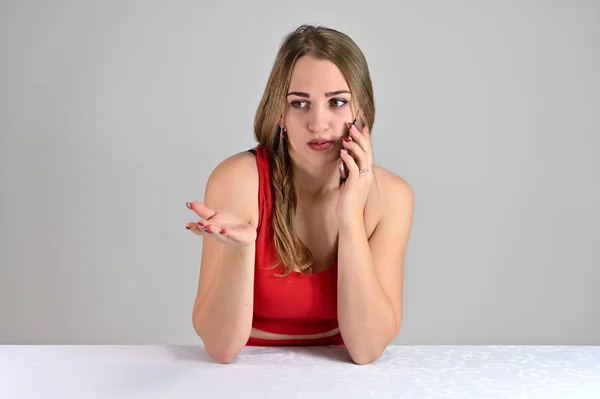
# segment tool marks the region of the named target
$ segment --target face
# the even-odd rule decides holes
[[[341,140],[342,136],[346,136],[348,131],[348,122],[352,122],[356,116],[351,105],[351,96],[348,85],[341,72],[334,63],[328,60],[319,60],[309,56],[304,56],[297,61],[293,69],[283,117],[283,125],[287,130],[288,149],[291,156],[305,163],[316,165],[321,165],[337,161],[342,147]]]

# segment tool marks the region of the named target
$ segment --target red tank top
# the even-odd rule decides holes
[[[272,224],[272,194],[270,161],[267,153],[261,145],[255,147],[259,176],[259,218],[257,228],[255,263],[253,328],[272,333],[298,335],[324,333],[338,328],[337,315],[337,262],[326,270],[310,274],[293,272],[283,278],[276,275],[282,271],[282,267],[272,268],[276,257]],[[342,336],[338,333],[330,337],[314,339],[292,340],[269,340],[250,337],[247,346],[315,345],[343,345]]]

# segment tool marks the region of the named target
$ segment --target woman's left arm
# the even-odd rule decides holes
[[[340,331],[346,347],[353,361],[358,364],[366,364],[377,360],[399,332],[402,321],[402,308],[404,260],[413,218],[413,193],[409,185],[402,179],[385,170],[380,169],[378,184],[382,188],[381,207],[381,219],[369,240],[365,229],[362,213],[339,221],[338,274],[338,320]]]

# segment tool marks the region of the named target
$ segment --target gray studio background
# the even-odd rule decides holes
[[[184,222],[195,219],[184,202],[202,199],[207,177],[220,160],[253,145],[252,121],[277,49],[284,35],[303,22],[322,24],[348,32],[363,49],[369,61],[376,94],[377,115],[373,135],[376,162],[407,179],[416,195],[414,225],[405,267],[404,322],[397,344],[600,344],[600,3],[589,1],[317,2],[69,1],[14,1],[0,1],[0,343],[199,344],[191,324],[191,311],[196,291],[202,240],[184,229]]]

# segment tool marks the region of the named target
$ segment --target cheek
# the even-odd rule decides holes
[[[291,109],[286,110],[285,120],[286,126],[287,126],[293,129],[303,125],[306,121],[308,113],[302,110],[295,109]]]
[[[333,114],[335,117],[337,122],[344,123],[351,122],[354,118],[352,109],[348,106],[346,106],[333,110]]]
[[[354,120],[354,116],[353,116],[351,111],[349,108],[345,108],[336,114],[335,121],[336,130],[340,130],[344,132],[348,132],[348,123],[353,121]]]

